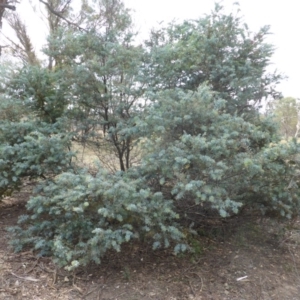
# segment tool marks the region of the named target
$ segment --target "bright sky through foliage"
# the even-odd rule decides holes
[[[242,15],[251,30],[255,31],[262,26],[267,25],[271,25],[271,31],[273,35],[269,37],[269,41],[277,48],[272,63],[272,69],[276,69],[288,76],[288,79],[280,85],[280,89],[285,96],[300,97],[299,79],[298,70],[300,66],[300,45],[298,37],[298,31],[300,27],[300,19],[298,15],[299,9],[298,1],[294,0],[277,1],[271,0],[239,0],[239,7]],[[180,0],[176,1],[172,0],[125,0],[125,5],[133,10],[133,16],[137,29],[140,33],[141,39],[146,38],[150,28],[161,26],[173,20],[179,20],[196,18],[211,11],[214,6],[214,0]],[[44,6],[37,0],[31,0],[31,2],[36,8],[36,13],[34,14],[27,0],[23,0],[17,7],[18,12],[26,21],[32,35],[34,35],[33,40],[37,48],[42,46],[46,31],[46,25],[42,23],[40,14],[40,6]],[[235,0],[223,0],[221,2],[228,12],[238,9],[234,6]],[[7,30],[4,23],[3,31]]]
[[[279,86],[285,96],[300,97],[299,77],[300,57],[300,45],[298,37],[300,25],[299,10],[299,2],[294,0],[277,1],[271,0],[239,0],[239,7],[244,18],[250,29],[254,31],[265,25],[270,25],[273,34],[268,40],[277,48],[274,56],[272,69],[276,69],[288,76],[289,78]],[[154,26],[159,26],[159,22],[163,21],[166,23],[174,19],[179,20],[190,18],[196,18],[211,11],[214,6],[215,1],[211,0],[181,0],[177,1],[169,0],[125,0],[126,5],[135,10],[134,18],[143,34],[146,34],[148,29]],[[226,9],[229,12],[233,11],[236,7],[233,0],[225,0],[220,2]]]

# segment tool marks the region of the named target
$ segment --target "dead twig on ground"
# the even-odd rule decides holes
[[[295,256],[293,252],[291,251],[290,246],[289,244],[288,246],[288,250],[292,258],[295,271],[296,274],[299,279],[300,279],[300,277],[296,262]]]
[[[33,266],[28,270],[24,273],[28,274],[31,273],[36,267],[37,266],[39,262],[39,257],[35,262]]]
[[[197,295],[198,294],[202,292],[203,284],[203,282],[202,278],[199,274],[195,272],[193,272],[189,273],[197,276],[195,277],[198,277],[200,279],[201,285],[200,289],[196,295],[196,293],[191,283],[190,278],[189,276],[185,275],[185,278],[186,276],[189,280],[188,283],[189,281],[189,285],[192,292],[195,298]]]
[[[20,279],[34,282],[39,282],[40,280],[29,276],[23,277],[13,273],[14,272],[11,272],[9,273],[16,277]]]

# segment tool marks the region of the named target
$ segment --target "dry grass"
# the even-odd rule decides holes
[[[77,153],[77,163],[82,166],[92,169],[98,164],[110,171],[113,172],[120,170],[119,160],[114,153],[107,148],[96,149],[91,146],[87,145],[83,145],[74,141],[72,144],[72,150]],[[139,164],[141,156],[141,151],[137,145],[131,152],[131,156],[130,165],[134,166],[135,165]]]
[[[72,145],[72,151],[76,152],[77,158],[76,156],[77,162],[77,163],[83,166],[89,167],[93,167],[98,163],[100,163],[99,157],[96,154],[90,147],[86,146],[84,146],[76,142],[73,142]]]

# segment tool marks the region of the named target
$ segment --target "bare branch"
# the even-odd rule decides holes
[[[16,7],[15,6],[10,4],[8,0],[0,0],[0,30],[2,27],[2,19],[4,15],[5,11],[6,8],[14,11],[16,10]]]
[[[16,10],[16,7],[12,5],[0,3],[0,7],[2,8],[6,8],[10,9],[14,11]]]
[[[42,3],[47,7],[50,12],[63,20],[69,24],[69,25],[74,26],[81,30],[86,31],[85,29],[81,27],[77,24],[72,22],[66,18],[59,12],[57,12],[57,11],[53,9],[53,7],[46,2],[42,0],[38,0]]]
[[[7,20],[8,22],[11,27],[15,32],[17,38],[21,46],[17,45],[11,41],[13,44],[15,48],[15,52],[19,52],[19,53],[23,60],[32,65],[38,64],[38,60],[35,52],[29,35],[28,34],[26,26],[22,21],[18,15],[15,14],[7,16]]]

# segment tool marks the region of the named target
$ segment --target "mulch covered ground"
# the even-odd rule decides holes
[[[131,244],[124,247],[121,253],[110,252],[103,260],[101,265],[90,265],[86,268],[78,270],[74,274],[58,268],[52,263],[51,258],[38,258],[31,252],[13,253],[8,244],[9,237],[5,228],[16,224],[18,217],[26,212],[25,204],[31,192],[32,185],[27,183],[21,193],[16,194],[12,197],[7,199],[0,204],[0,299],[46,299],[100,299],[104,300],[165,299],[173,300],[192,299],[214,300],[223,299],[238,300],[271,299],[285,300],[300,299],[300,224],[298,220],[282,223],[268,219],[261,220],[257,218],[236,218],[222,225],[218,224],[209,230],[204,231],[200,237],[191,241],[196,250],[195,254],[189,254],[174,256],[170,250],[151,251],[150,245]]]

